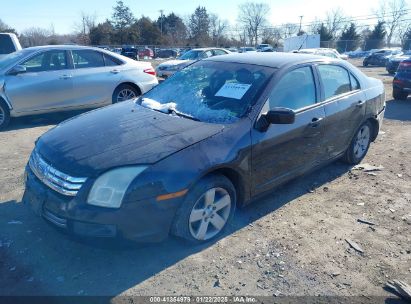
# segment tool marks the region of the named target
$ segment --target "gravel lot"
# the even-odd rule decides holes
[[[386,297],[391,295],[382,288],[387,280],[399,278],[411,284],[411,101],[391,101],[391,77],[382,68],[370,67],[362,69],[369,75],[383,79],[387,94],[387,109],[382,132],[363,162],[385,168],[371,175],[364,172],[351,170],[347,165],[338,162],[291,182],[257,202],[239,211],[233,224],[223,238],[205,246],[190,246],[173,237],[163,243],[146,245],[110,243],[85,244],[60,233],[40,218],[36,217],[21,204],[23,171],[36,138],[59,122],[74,115],[73,113],[24,118],[13,121],[8,130],[0,134],[0,295],[106,295],[112,297],[123,295],[240,295],[270,296],[274,295],[381,296]],[[346,239],[354,241],[364,250],[362,254],[349,247]],[[360,218],[374,222],[374,226],[357,222]],[[357,66],[361,61],[353,61]]]

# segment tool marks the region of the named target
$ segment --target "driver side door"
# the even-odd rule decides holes
[[[285,73],[275,85],[260,114],[263,115],[269,111],[278,108],[287,108],[295,111],[295,122],[291,124],[284,124],[270,125],[266,131],[262,132],[255,129],[251,130],[252,144],[252,191],[254,195],[267,191],[279,184],[306,171],[319,164],[322,152],[321,140],[323,135],[323,127],[322,122],[325,116],[324,107],[320,102],[317,78],[311,65],[307,65],[296,68]]]
[[[73,88],[72,71],[70,68],[66,51],[59,49],[41,52],[19,64],[26,68],[26,72],[15,75],[10,74],[6,76],[5,94],[10,101],[16,113],[29,113],[39,111],[58,109],[70,106],[73,96]]]

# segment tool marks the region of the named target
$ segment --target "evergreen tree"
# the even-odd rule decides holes
[[[356,49],[358,46],[360,38],[360,36],[357,32],[357,28],[355,24],[356,23],[351,23],[349,27],[345,27],[337,43],[337,47],[340,52],[352,51]]]
[[[320,35],[320,46],[323,47],[330,47],[330,44],[333,39],[333,35],[324,23],[321,23],[318,27],[316,33]]]
[[[376,49],[383,47],[385,38],[386,37],[385,24],[383,21],[378,21],[374,28],[371,32],[365,39],[365,50]]]
[[[209,16],[205,7],[198,6],[191,16],[189,22],[189,26],[190,34],[191,38],[195,45],[201,46],[209,44],[210,39],[209,34],[210,24],[210,20]]]
[[[135,23],[135,19],[133,14],[128,6],[124,5],[123,1],[118,0],[115,7],[113,9],[112,19],[111,22],[113,26],[116,31],[116,38],[113,42],[122,44],[125,43],[132,43],[137,37],[137,32],[133,31],[130,27]]]

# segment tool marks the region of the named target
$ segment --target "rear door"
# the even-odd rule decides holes
[[[361,89],[359,81],[346,69],[342,66],[330,64],[320,64],[316,66],[321,84],[322,92],[322,98],[324,101],[324,106],[326,117],[324,120],[324,147],[326,151],[326,156],[330,158],[336,157],[345,151],[355,131],[360,125],[364,119],[366,98],[365,94]]]
[[[72,106],[73,96],[73,82],[71,76],[72,71],[69,64],[66,50],[55,49],[41,52],[31,57],[20,64],[26,67],[26,73],[15,75],[7,75],[5,82],[5,92],[13,107],[16,112],[32,112],[51,109],[58,109]]]
[[[112,102],[112,97],[114,90],[121,80],[122,76],[122,70],[121,66],[122,62],[115,58],[100,51],[88,49],[83,49],[79,50],[71,50],[74,69],[73,72],[73,81],[75,102],[80,106],[91,106],[109,104]]]
[[[289,179],[297,174],[309,169],[318,164],[321,158],[323,129],[322,122],[325,116],[324,105],[317,103],[320,99],[319,93],[312,67],[308,65],[299,67],[285,73],[274,87],[261,113],[278,108],[288,108],[296,111],[296,118],[294,124],[272,125],[264,132],[253,129],[251,134],[252,138],[252,187],[254,195],[268,190],[279,183]]]

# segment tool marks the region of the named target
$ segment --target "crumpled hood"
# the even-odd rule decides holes
[[[53,166],[61,171],[73,176],[90,176],[97,175],[106,170],[118,166],[155,163],[168,156],[215,134],[221,131],[224,125],[204,123],[162,113],[136,105],[132,100],[86,113],[62,123],[41,136],[36,146],[38,151],[43,158]]]

